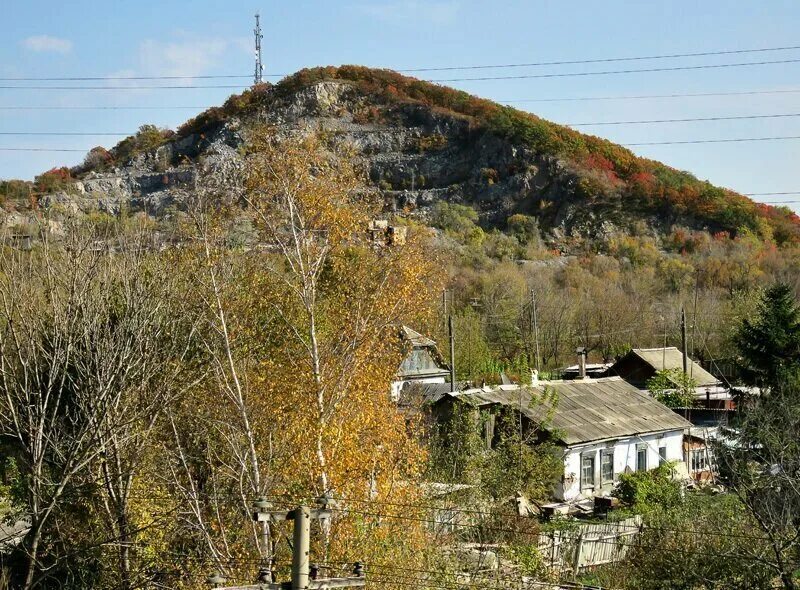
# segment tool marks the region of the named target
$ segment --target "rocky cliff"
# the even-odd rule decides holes
[[[536,217],[553,240],[573,235],[594,236],[644,225],[657,234],[674,224],[734,234],[746,229],[764,238],[793,243],[800,235],[800,222],[789,212],[757,205],[740,195],[701,182],[690,175],[637,157],[619,146],[462,93],[384,71],[347,67],[303,71],[274,86],[257,87],[232,98],[222,106],[202,113],[149,150],[112,149],[103,165],[88,165],[72,171],[77,180],[65,189],[42,195],[39,205],[54,212],[86,212],[98,210],[117,215],[123,209],[159,217],[184,207],[187,197],[199,188],[223,192],[234,204],[243,189],[249,135],[256,125],[269,124],[280,135],[319,129],[333,140],[350,143],[364,173],[365,189],[379,193],[389,210],[424,219],[437,200],[474,206],[483,225],[502,228],[510,214],[522,213]]]

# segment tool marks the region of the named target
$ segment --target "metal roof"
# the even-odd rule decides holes
[[[567,446],[595,441],[622,438],[645,434],[686,429],[692,427],[690,423],[667,407],[631,385],[619,377],[565,381],[542,381],[535,387],[513,385],[467,390],[444,396],[453,399],[461,399],[480,406],[499,404],[519,408],[525,416],[537,423],[546,422],[547,428],[555,433]]]
[[[683,355],[681,351],[675,347],[669,347],[665,348],[635,349],[630,352],[637,356],[657,371],[664,369],[677,369],[682,370],[683,366]],[[694,361],[689,358],[688,368],[690,376],[700,387],[719,384],[720,381]]]

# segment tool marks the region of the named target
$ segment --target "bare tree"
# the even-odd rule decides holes
[[[3,272],[0,282],[0,432],[14,441],[28,496],[26,510],[31,526],[22,546],[29,556],[23,587],[34,585],[37,570],[47,566],[40,562],[40,547],[48,526],[57,513],[65,491],[80,478],[92,478],[93,467],[100,475],[114,539],[118,546],[123,587],[129,587],[131,529],[127,506],[143,443],[151,431],[175,371],[175,364],[166,369],[161,354],[168,352],[175,335],[163,294],[164,278],[146,271],[144,258],[124,252],[113,253],[77,226],[71,226],[59,244],[46,235],[41,247],[31,252],[4,250],[0,262]]]

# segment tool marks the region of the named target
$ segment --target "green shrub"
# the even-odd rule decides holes
[[[674,463],[666,462],[649,471],[620,474],[619,483],[612,494],[639,513],[648,513],[655,510],[668,510],[680,504],[682,500],[681,495],[681,484],[674,477]]]
[[[647,381],[646,385],[648,390],[656,400],[671,408],[676,408],[691,407],[695,402],[693,394],[697,386],[697,382],[689,376],[683,373],[682,369],[666,369],[657,371],[655,375]]]

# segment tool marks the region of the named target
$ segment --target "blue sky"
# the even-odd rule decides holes
[[[787,0],[633,2],[629,0],[584,1],[372,0],[311,1],[193,0],[85,1],[5,0],[0,32],[0,77],[251,75],[253,13],[262,13],[265,72],[287,74],[303,67],[349,63],[396,68],[440,67],[651,55],[800,45],[800,2]],[[202,108],[221,103],[234,89],[145,90],[136,87],[160,82],[4,82],[0,85],[73,85],[126,86],[123,90],[38,90],[0,89],[0,106],[138,106],[150,110],[0,110],[0,132],[132,132],[144,123],[175,127]],[[753,67],[558,78],[456,82],[449,83],[474,94],[501,101],[575,97],[800,89],[800,62]],[[800,180],[795,173],[800,139],[769,142],[634,147],[637,153],[695,173],[699,177],[744,192],[800,191]],[[800,94],[785,94],[647,100],[513,103],[551,120],[564,123],[788,113],[800,113]],[[800,119],[793,118],[580,128],[622,143],[800,135]],[[800,58],[800,50],[611,64],[573,65],[419,74],[431,78],[459,78],[491,75],[559,73]],[[0,152],[0,178],[28,178],[55,165],[76,163],[83,158],[79,153]],[[115,144],[117,137],[0,136],[0,147],[79,148]],[[200,84],[249,84],[239,79],[196,81]],[[757,197],[769,201],[796,199],[800,196]]]

